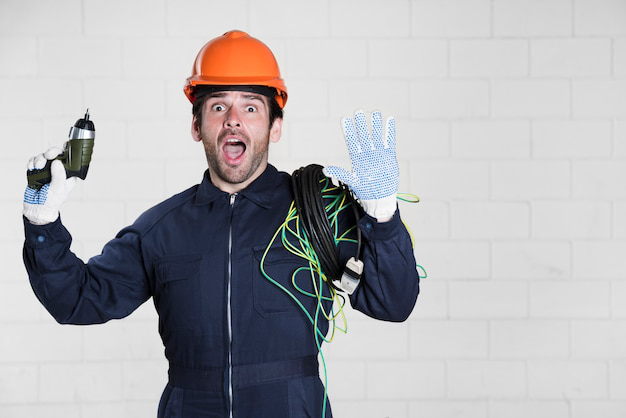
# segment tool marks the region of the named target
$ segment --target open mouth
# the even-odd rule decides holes
[[[223,146],[224,155],[229,163],[237,163],[243,155],[246,149],[245,143],[235,138],[230,138],[226,140]]]

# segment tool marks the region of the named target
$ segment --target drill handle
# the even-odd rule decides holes
[[[35,189],[40,189],[46,184],[51,183],[51,171],[50,171],[52,160],[47,160],[46,165],[41,169],[28,170],[27,175],[28,187]]]

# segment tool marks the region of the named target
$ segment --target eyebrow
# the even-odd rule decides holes
[[[257,100],[263,102],[262,95],[254,93],[247,93],[243,95],[244,100],[245,99],[252,100]],[[215,98],[221,98],[226,96],[226,92],[224,91],[219,91],[217,92],[213,92],[208,95],[208,99]]]
[[[249,93],[251,94],[246,94],[242,96],[246,99],[253,100],[258,100],[263,102],[264,103],[265,103],[260,94],[259,94]]]
[[[207,99],[216,98],[220,98],[225,96],[226,95],[225,92],[212,92],[207,95]]]

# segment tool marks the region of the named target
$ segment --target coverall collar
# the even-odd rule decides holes
[[[263,208],[270,208],[279,177],[277,169],[269,163],[264,172],[246,188],[237,193],[245,197]],[[195,205],[205,205],[210,203],[220,197],[229,194],[219,189],[211,182],[208,168],[204,174],[203,180],[198,189],[195,200]]]

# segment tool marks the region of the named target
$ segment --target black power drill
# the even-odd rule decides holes
[[[95,128],[94,124],[90,119],[89,110],[88,108],[84,116],[80,119],[70,128],[69,135],[69,140],[64,144],[62,153],[55,158],[63,163],[66,173],[66,177],[78,177],[82,179],[86,178],[93,150],[95,135]],[[51,181],[50,167],[53,160],[48,160],[44,168],[27,171],[28,186],[35,189],[39,189]]]

